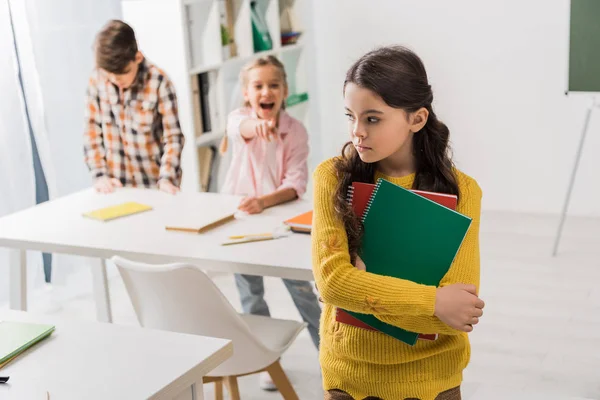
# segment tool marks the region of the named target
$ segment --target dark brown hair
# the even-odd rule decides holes
[[[122,21],[118,20],[110,20],[96,36],[95,45],[95,50],[96,66],[111,73],[120,74],[124,73],[127,66],[130,62],[134,61],[138,50],[137,42],[134,31],[129,25]]]
[[[364,55],[348,70],[344,84],[344,91],[347,84],[351,83],[370,90],[379,96],[391,107],[402,109],[409,114],[425,107],[429,113],[427,122],[422,130],[414,134],[412,151],[415,159],[415,178],[412,188],[450,194],[460,195],[450,154],[449,139],[449,129],[437,117],[432,108],[433,94],[429,84],[425,68],[420,58],[413,51],[401,46],[391,46],[376,49]],[[362,162],[352,142],[348,142],[343,147],[341,157],[336,158],[335,165],[339,181],[334,200],[336,212],[343,221],[347,232],[349,249],[353,263],[361,243],[362,225],[347,202],[347,190],[353,181],[374,183],[376,164]]]

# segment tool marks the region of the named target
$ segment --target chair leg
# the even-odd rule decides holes
[[[277,361],[265,369],[270,375],[277,388],[285,400],[299,400],[297,395],[287,376],[283,370],[281,366],[279,361]]]
[[[224,400],[223,393],[223,381],[221,380],[219,380],[214,382],[215,386],[215,400]]]
[[[238,387],[237,377],[233,376],[227,376],[229,377],[225,377],[225,381],[230,397],[231,400],[240,400],[239,388]]]

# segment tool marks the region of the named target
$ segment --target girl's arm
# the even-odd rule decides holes
[[[294,200],[298,197],[295,189],[289,188],[285,188],[276,191],[270,194],[260,197],[260,201],[261,200],[265,209],[271,207],[287,202]]]
[[[265,209],[271,207],[293,200],[301,196],[305,193],[307,184],[308,172],[307,160],[309,151],[308,140],[308,135],[305,128],[299,123],[295,123],[287,134],[286,142],[288,141],[285,148],[282,168],[283,172],[283,178],[281,183],[275,192],[269,194],[258,198],[249,198],[244,200],[240,205],[241,210],[251,213],[260,213]]]
[[[238,208],[242,211],[252,214],[261,213],[265,209],[286,202],[293,200],[297,197],[296,190],[287,188],[287,189],[278,190],[268,195],[260,197],[248,197],[242,200]]]
[[[264,120],[248,118],[241,122],[240,127],[240,135],[246,140],[251,140],[257,137],[262,138],[266,140],[271,140],[276,133],[276,125],[275,121],[269,120]]]
[[[268,121],[261,120],[254,118],[251,109],[245,107],[234,110],[228,115],[226,132],[228,137],[233,140],[249,141],[258,136],[264,136],[273,134],[276,131],[271,127],[272,123]],[[265,129],[260,128],[263,125]]]
[[[458,212],[472,218],[472,222],[462,245],[451,268],[441,281],[440,288],[456,283],[474,284],[479,292],[480,270],[479,233],[480,211],[482,192],[478,185],[475,181],[468,178],[461,190],[461,197]],[[386,315],[374,314],[377,318],[384,322],[414,332],[429,334],[436,333],[442,334],[459,335],[461,331],[451,328],[435,316]]]
[[[328,160],[320,165],[314,172],[314,196],[313,227],[311,236],[312,248],[313,271],[317,287],[323,302],[351,311],[369,314],[375,314],[379,317],[398,315],[420,317],[433,317],[436,303],[436,287],[418,284],[410,281],[378,275],[359,270],[351,264],[346,233],[343,223],[335,213],[333,199],[337,183],[333,160]]]

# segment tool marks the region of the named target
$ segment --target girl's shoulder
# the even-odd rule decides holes
[[[250,107],[241,107],[232,111],[227,115],[230,117],[237,117],[242,116],[249,117],[253,115],[252,110]]]
[[[472,177],[461,171],[457,169],[453,169],[456,177],[459,190],[461,194],[469,197],[478,198],[482,198],[482,191],[477,181]]]
[[[328,159],[327,159],[319,164],[315,169],[313,173],[313,179],[317,180],[333,180],[337,182],[338,176],[336,170],[336,160],[340,157],[333,157]]]

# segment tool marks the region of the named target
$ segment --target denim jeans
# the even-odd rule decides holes
[[[315,346],[319,349],[319,321],[321,313],[321,309],[317,298],[310,282],[297,280],[282,279],[303,319],[308,325],[307,329]],[[270,316],[269,308],[264,299],[264,281],[262,276],[236,274],[235,278],[241,300],[244,313],[267,316]]]

